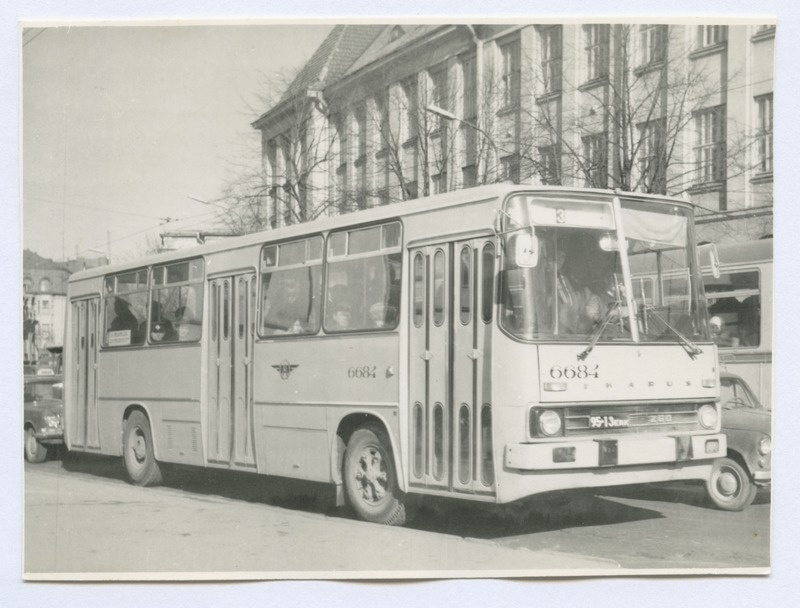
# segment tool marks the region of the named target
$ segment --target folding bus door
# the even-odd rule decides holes
[[[71,355],[74,362],[71,371],[72,375],[67,415],[67,430],[69,434],[71,446],[75,448],[100,449],[98,421],[96,382],[97,367],[99,298],[91,298],[72,302],[72,351]]]
[[[248,468],[256,466],[253,445],[253,386],[252,361],[255,305],[256,275],[251,273],[209,279],[210,320],[208,374],[208,415],[207,435],[209,463]]]
[[[411,414],[411,483],[427,487],[447,489],[450,485],[450,365],[451,339],[450,330],[452,310],[450,264],[452,245],[448,243],[410,250],[412,268],[411,315],[409,348],[410,366],[409,370]]]

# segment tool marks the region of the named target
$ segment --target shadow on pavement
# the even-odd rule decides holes
[[[662,514],[655,510],[627,505],[603,498],[590,491],[577,490],[568,492],[554,492],[538,495],[506,505],[475,503],[451,499],[427,498],[422,501],[414,518],[407,527],[428,531],[486,539],[496,539],[570,528],[605,525],[662,518]]]
[[[216,496],[230,499],[271,505],[296,510],[331,515],[335,515],[333,488],[325,484],[252,474],[243,472],[161,464],[163,481],[160,486],[198,495]],[[122,458],[71,452],[62,458],[62,466],[66,471],[128,482]]]
[[[717,510],[710,501],[707,495],[704,481],[686,481],[684,482],[671,482],[656,484],[646,484],[627,486],[621,486],[602,489],[598,493],[604,496],[611,496],[623,498],[648,500],[680,504],[712,510]],[[753,505],[767,504],[771,503],[771,490],[769,486],[765,488],[759,488]]]
[[[663,518],[659,510],[623,503],[615,498],[686,504],[712,510],[702,483],[682,482],[663,484],[649,484],[545,493],[506,505],[499,505],[436,497],[410,497],[408,528],[472,538],[495,539],[563,529],[605,525]],[[197,495],[214,496],[336,517],[353,518],[348,509],[335,508],[333,487],[325,484],[232,471],[169,465],[162,465],[165,487]],[[68,453],[63,456],[62,467],[68,471],[128,482],[121,458],[75,453]],[[759,491],[755,504],[769,503],[769,489]]]

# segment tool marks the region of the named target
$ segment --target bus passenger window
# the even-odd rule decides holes
[[[261,263],[262,275],[261,289],[260,334],[264,336],[297,335],[305,335],[317,333],[320,323],[320,302],[322,259],[322,237],[318,236],[276,246],[268,246],[263,250]]]
[[[388,329],[395,329],[399,320],[401,265],[399,223],[395,223],[333,234],[329,237],[327,287],[325,306],[325,331],[331,333]]]
[[[201,321],[203,294],[203,259],[178,262],[154,268],[152,300],[150,315],[150,331],[149,335],[151,343],[194,342],[199,340],[202,332]]]
[[[148,300],[147,270],[143,269],[106,277],[105,283],[103,347],[110,347],[140,345],[144,343]]]

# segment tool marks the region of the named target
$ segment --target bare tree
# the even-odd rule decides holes
[[[586,47],[578,49],[563,46],[560,26],[549,26],[540,30],[541,46],[533,82],[536,102],[532,108],[523,110],[527,127],[521,143],[521,153],[530,168],[546,183],[564,183],[654,193],[681,193],[698,180],[726,182],[732,171],[741,171],[746,149],[753,138],[724,136],[725,116],[723,107],[710,107],[719,88],[702,63],[688,59],[691,48],[685,48],[681,40],[670,40],[673,30],[665,25],[584,25]],[[696,120],[706,120],[716,139],[709,146],[707,164],[694,154],[685,155],[683,145],[694,131],[691,127]],[[561,91],[582,90],[581,103],[571,104],[562,100]],[[585,69],[567,72],[560,65],[567,54]],[[708,115],[698,118],[698,113],[705,108]],[[578,74],[576,83],[570,81],[571,74]]]

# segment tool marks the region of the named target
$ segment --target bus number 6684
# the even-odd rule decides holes
[[[352,367],[348,368],[348,378],[353,379],[357,379],[376,378],[376,366],[360,366]]]
[[[591,368],[587,365],[579,365],[575,366],[571,365],[565,366],[555,365],[550,368],[550,377],[554,379],[585,379],[589,377],[599,378],[599,366],[595,365]]]

